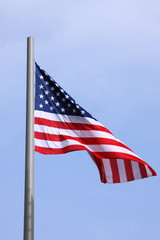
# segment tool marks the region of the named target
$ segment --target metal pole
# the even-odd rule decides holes
[[[27,40],[27,89],[26,110],[26,141],[25,168],[25,194],[24,213],[24,240],[34,240],[34,41],[33,37],[28,37]]]

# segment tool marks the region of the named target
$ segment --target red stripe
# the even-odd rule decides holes
[[[147,172],[145,167],[144,164],[140,163],[139,162],[139,166],[141,174],[141,178],[146,178],[147,176]]]
[[[107,183],[107,181],[105,171],[103,162],[101,158],[98,158],[95,156],[90,152],[88,152],[91,157],[95,163],[99,171],[100,176],[101,180],[103,183]]]
[[[46,134],[48,133],[35,132],[35,138],[37,139],[53,141],[60,142],[69,139],[75,140],[83,144],[90,145],[106,144],[107,145],[114,145],[123,147],[129,150],[131,150],[122,143],[114,140],[105,138],[81,138],[75,137],[64,135]]]
[[[35,151],[36,151],[43,154],[60,154],[67,153],[72,151],[83,150],[87,150],[84,146],[78,145],[69,145],[71,146],[67,146],[63,148],[59,149],[53,148],[55,149],[51,148],[47,148],[36,146],[35,147]]]
[[[54,121],[42,118],[39,118],[35,117],[35,124],[48,126],[49,127],[59,128],[63,129],[80,130],[94,130],[106,132],[111,134],[111,132],[109,130],[102,126],[91,124],[75,123],[66,122]]]
[[[87,150],[87,151],[92,153],[93,154],[98,158],[120,158],[120,155],[122,159],[122,156],[125,157],[125,155],[127,155],[126,157],[127,159],[132,156],[129,156],[131,155],[121,153],[122,154],[111,152],[92,152],[88,150],[86,146],[78,145],[78,143],[75,145],[71,145],[61,148],[47,148],[43,147],[35,146],[35,151],[39,150],[37,151],[44,154],[60,154],[69,152],[79,150]],[[104,156],[106,157],[103,157]],[[116,156],[118,157],[115,157]]]
[[[112,172],[113,179],[113,183],[119,183],[120,182],[119,169],[118,171],[117,159],[110,159],[110,164]]]
[[[131,181],[134,180],[134,177],[132,168],[131,161],[130,161],[126,159],[124,159],[124,162],[126,171],[127,181]]]
[[[151,171],[153,176],[156,176],[157,175],[155,171],[148,165],[147,165],[150,170]]]

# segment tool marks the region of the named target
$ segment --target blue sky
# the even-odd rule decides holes
[[[26,39],[29,35],[35,38],[35,58],[38,64],[43,68],[83,107],[94,116],[116,136],[154,168],[159,176],[128,183],[111,185],[100,183],[98,171],[93,162],[85,151],[81,151],[55,156],[46,156],[35,153],[35,239],[60,240],[73,239],[114,240],[121,239],[125,240],[156,239],[160,235],[159,226],[160,207],[159,144],[160,100],[159,96],[160,86],[160,31],[159,27],[160,17],[160,2],[156,0],[149,1],[139,0],[130,1],[116,0],[58,1],[53,0],[39,1],[2,0],[0,11],[1,31],[0,46],[1,86],[0,90],[1,126],[1,132],[0,189],[1,193],[0,204],[0,233],[1,239],[23,239],[23,234],[25,142],[25,115],[26,93]]]

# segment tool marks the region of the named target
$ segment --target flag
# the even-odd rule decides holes
[[[86,150],[89,154],[97,166],[100,174],[101,181],[104,183],[120,183],[145,178],[156,175],[155,171],[145,162],[130,149],[118,139],[106,128],[76,102],[63,88],[58,85],[56,81],[36,64],[35,79],[36,83],[35,94],[35,123],[34,127],[35,141],[35,151],[36,151],[42,154],[62,154],[73,151],[80,150]]]

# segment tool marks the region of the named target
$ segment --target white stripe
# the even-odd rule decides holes
[[[139,166],[138,162],[132,161],[131,162],[132,167],[134,178],[135,179],[141,179],[142,178]]]
[[[63,129],[51,127],[47,127],[49,126],[35,124],[34,126],[34,130],[37,132],[41,132],[46,133],[60,135],[65,135],[70,136],[84,138],[82,137],[95,138],[100,138],[111,139],[116,141],[118,142],[120,141],[111,134],[106,132],[105,132],[93,130],[77,130]]]
[[[124,160],[122,159],[117,159],[118,171],[119,169],[120,182],[127,182],[126,171],[124,163]]]
[[[57,114],[41,111],[35,110],[34,112],[34,116],[37,117],[46,119],[54,121],[66,122],[77,123],[91,124],[95,125],[104,126],[101,123],[91,118],[87,117],[76,116],[68,115]]]
[[[110,163],[110,159],[102,159],[105,171],[106,179],[108,183],[113,183],[113,177]]]
[[[82,144],[75,140],[69,139],[59,142],[46,140],[36,139],[35,140],[35,145],[40,147],[49,148],[53,148],[60,149],[66,147],[66,146],[75,145],[85,146],[86,148],[92,152],[113,152],[129,154],[133,156],[139,157],[137,155],[127,149],[124,148],[119,146],[109,145],[99,144],[101,145],[88,145]]]
[[[146,169],[147,175],[148,177],[153,176],[152,172],[150,170],[147,165],[144,165]]]

